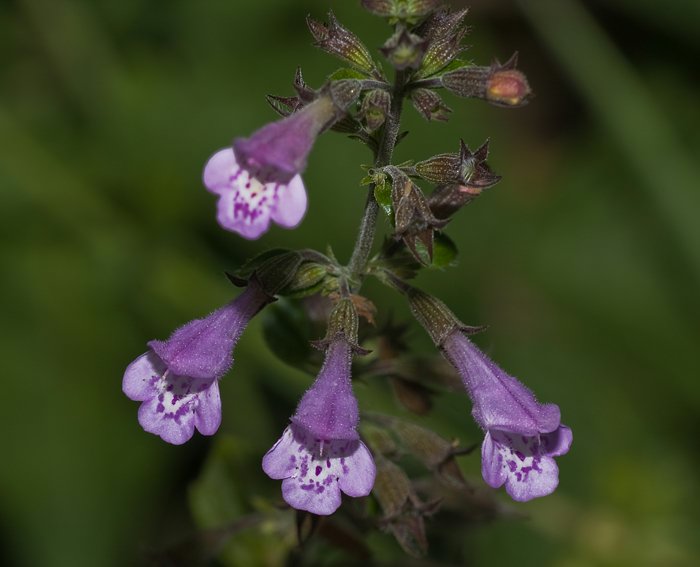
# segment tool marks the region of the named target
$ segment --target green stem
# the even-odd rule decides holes
[[[369,190],[361,223],[354,249],[348,267],[349,274],[353,281],[361,282],[372,248],[376,231],[376,225],[379,207],[374,196],[375,185],[371,185]],[[374,167],[382,167],[390,164],[394,149],[398,138],[405,91],[405,72],[397,71],[392,91],[392,102],[389,114],[386,119],[380,143],[375,158]]]

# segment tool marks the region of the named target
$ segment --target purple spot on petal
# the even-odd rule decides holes
[[[323,470],[321,466],[316,466],[315,469],[315,475],[318,476],[319,476],[322,471]]]

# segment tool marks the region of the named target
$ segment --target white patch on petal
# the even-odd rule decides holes
[[[256,239],[266,232],[269,226],[271,211],[277,206],[278,192],[282,186],[275,184],[264,184],[246,170],[242,169],[237,169],[230,175],[227,192],[222,190],[218,205],[218,220],[222,227],[235,232],[248,239]]]
[[[340,489],[351,496],[365,496],[370,492],[374,481],[375,470],[371,455],[364,444],[356,440],[338,440],[324,441],[314,438],[302,428],[293,425],[288,428],[275,446],[268,452],[263,461],[263,468],[267,474],[273,478],[283,478],[283,496],[286,502],[298,510],[303,510],[320,515],[331,515],[341,504]]]
[[[524,436],[508,432],[496,431],[489,432],[493,449],[492,466],[496,466],[495,457],[499,457],[498,464],[506,475],[505,483],[507,492],[515,501],[526,501],[552,493],[558,485],[558,468],[554,460],[546,454],[540,436]]]
[[[145,431],[158,435],[167,442],[175,444],[182,444],[192,437],[194,430],[196,414],[199,410],[203,397],[213,385],[212,381],[174,375],[167,371],[153,383],[154,397],[144,402],[139,409],[139,422]],[[199,423],[207,431],[207,420],[210,430],[214,427],[213,419],[200,419]]]

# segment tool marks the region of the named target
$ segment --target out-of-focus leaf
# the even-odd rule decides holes
[[[264,337],[273,353],[285,362],[291,365],[303,368],[307,366],[313,352],[310,341],[316,338],[310,336],[311,327],[305,312],[299,303],[290,300],[282,299],[268,307],[262,312],[263,329]]]
[[[418,383],[412,382],[396,376],[392,376],[389,380],[397,400],[408,410],[419,415],[424,415],[428,413],[432,407],[431,391]]]

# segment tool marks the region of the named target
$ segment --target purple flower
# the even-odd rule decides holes
[[[376,468],[370,452],[360,439],[356,429],[359,420],[358,405],[351,388],[351,347],[346,340],[340,338],[329,344],[323,366],[313,386],[305,393],[289,426],[285,430],[282,436],[263,459],[263,470],[273,479],[282,480],[283,499],[292,507],[319,515],[331,515],[341,504],[341,491],[352,497],[366,496],[370,493],[374,483]]]
[[[150,349],[131,363],[125,371],[122,387],[125,394],[132,400],[142,402],[138,414],[139,423],[145,431],[158,435],[166,442],[178,445],[186,442],[193,436],[195,426],[203,435],[212,435],[217,431],[221,421],[221,402],[219,393],[218,380],[229,370],[233,363],[232,352],[239,337],[250,319],[272,299],[252,280],[247,289],[233,301],[204,318],[191,321],[178,329],[165,341],[152,340],[148,344]]]
[[[331,123],[337,111],[329,97],[322,97],[282,120],[268,124],[247,138],[239,138],[233,141],[233,147],[220,150],[210,158],[204,169],[203,182],[209,191],[219,195],[217,220],[224,229],[236,232],[247,239],[256,239],[269,229],[270,219],[288,229],[298,225],[306,212],[307,198],[303,182],[299,174],[305,169],[307,157],[318,134]]]
[[[539,404],[532,392],[516,379],[503,371],[482,352],[460,331],[456,329],[445,340],[442,346],[446,356],[458,371],[473,402],[473,417],[486,433],[482,448],[482,475],[488,485],[497,488],[505,484],[507,493],[516,501],[526,501],[552,493],[558,485],[558,467],[553,457],[567,453],[572,443],[572,433],[570,428],[560,423],[560,410],[556,404]]]

